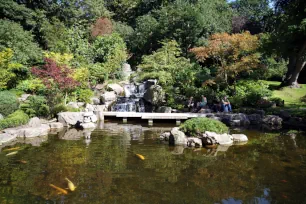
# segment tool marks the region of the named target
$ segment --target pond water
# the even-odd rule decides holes
[[[139,125],[127,124],[106,123],[92,133],[89,140],[81,136],[90,134],[72,130],[51,134],[47,137],[26,142],[31,144],[18,143],[2,149],[0,153],[0,203],[135,203],[258,203],[306,203],[306,135],[298,135],[294,137],[281,135],[277,133],[264,133],[252,130],[236,131],[246,134],[250,140],[247,145],[236,145],[229,147],[220,146],[216,149],[204,149],[184,148],[179,146],[172,148],[158,140],[160,133],[171,129],[171,127],[148,127]],[[68,186],[65,177],[69,178],[77,187],[75,191],[64,195],[48,185],[53,184],[64,189]],[[134,154],[140,154],[144,156],[145,160],[138,159]],[[20,150],[4,151],[14,147],[20,147]],[[15,155],[5,156],[12,151],[19,151]]]

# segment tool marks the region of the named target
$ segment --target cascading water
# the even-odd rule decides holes
[[[145,102],[143,98],[145,92],[150,86],[155,84],[157,82],[152,80],[149,80],[142,83],[132,83],[126,84],[123,86],[124,90],[124,95],[123,97],[119,97],[117,98],[117,102],[111,107],[111,111],[122,112],[145,112]]]

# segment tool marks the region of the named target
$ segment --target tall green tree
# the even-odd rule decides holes
[[[32,33],[23,29],[21,25],[12,21],[0,19],[0,51],[6,48],[11,48],[14,52],[15,53],[13,58],[15,61],[24,65],[34,64],[41,61],[42,59],[42,51],[39,47],[37,43],[34,41]]]
[[[284,86],[290,86],[294,87],[298,86],[298,80],[300,72],[304,69],[306,62],[306,1],[302,0],[274,0],[275,8],[275,31],[271,33],[271,37],[267,43],[271,42],[276,52],[286,59],[289,59],[288,68],[285,79],[282,84]]]

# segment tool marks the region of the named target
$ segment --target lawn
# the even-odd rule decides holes
[[[285,107],[288,107],[293,106],[298,107],[305,106],[306,108],[306,103],[303,103],[301,100],[302,97],[306,95],[306,84],[301,84],[301,88],[290,88],[286,87],[279,89],[276,88],[280,85],[280,82],[272,81],[268,81],[268,82],[270,86],[273,91],[272,97],[278,97],[284,100],[285,100]]]

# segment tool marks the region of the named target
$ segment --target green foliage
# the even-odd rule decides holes
[[[7,116],[5,119],[1,120],[0,121],[0,129],[10,128],[12,127],[16,127],[18,126],[27,124],[29,120],[29,116],[26,114],[21,110],[18,110],[13,113]]]
[[[122,38],[117,33],[113,33],[113,34],[105,36],[98,36],[93,43],[92,47],[94,65],[90,66],[90,71],[92,79],[97,80],[95,81],[102,82],[108,79],[121,79],[122,65],[127,59],[126,46]]]
[[[272,91],[270,90],[269,89],[269,85],[267,82],[263,81],[259,81],[245,80],[246,81],[242,81],[238,82],[235,88],[236,92],[234,96],[229,98],[232,102],[231,104],[235,107],[241,107],[242,105],[249,106],[256,106],[258,101],[261,99],[270,97],[272,95]]]
[[[14,52],[15,54],[13,58],[17,62],[25,65],[27,64],[36,63],[42,61],[42,51],[34,41],[32,33],[28,31],[23,30],[23,29],[20,25],[20,24],[7,20],[0,19],[0,50],[3,50],[5,48],[11,48]]]
[[[62,103],[55,105],[51,111],[51,115],[54,117],[57,117],[57,114],[61,112],[66,112],[68,111],[68,107],[66,106]]]
[[[8,91],[4,91],[0,92],[0,114],[4,115],[2,116],[7,116],[17,110],[19,105],[19,102],[16,96],[12,93]]]
[[[24,103],[20,105],[20,109],[22,110],[31,117],[35,117],[35,116],[39,117],[41,116],[48,117],[50,112],[49,108],[47,104],[47,100],[42,96],[36,96],[35,95],[28,97],[28,99]]]
[[[79,68],[74,71],[73,78],[78,82],[79,82],[81,88],[88,88],[89,84],[89,80],[90,74],[88,69],[86,68]]]
[[[40,79],[34,78],[35,79],[30,79],[24,80],[19,83],[16,88],[17,90],[22,91],[28,93],[34,93],[32,94],[38,93],[42,94],[45,93],[46,89],[45,85],[44,85]]]
[[[16,85],[16,80],[18,80],[17,73],[22,70],[23,66],[21,64],[13,62],[13,57],[14,55],[12,49],[8,48],[0,52],[0,74],[1,72],[0,79],[0,90],[8,88],[8,86],[12,86]]]
[[[196,135],[200,133],[204,133],[205,131],[209,131],[219,133],[221,134],[229,132],[228,131],[228,127],[220,121],[208,118],[193,118],[186,121],[180,126],[180,130],[191,136],[192,136]]]
[[[91,100],[91,96],[92,98],[94,94],[92,90],[88,89],[80,89],[78,90],[77,91],[77,98],[79,99],[76,99],[80,102],[90,103],[91,102],[90,98]]]

